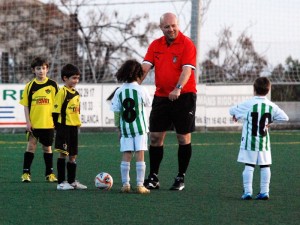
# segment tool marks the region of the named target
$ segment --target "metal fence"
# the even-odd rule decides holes
[[[199,83],[224,84],[250,84],[257,76],[268,76],[274,84],[300,84],[300,65],[299,61],[300,45],[300,32],[298,28],[300,1],[265,1],[253,0],[245,1],[229,0],[225,1],[221,0],[176,0],[170,1],[158,0],[140,1],[136,0],[126,1],[121,0],[101,1],[79,1],[75,0],[63,1],[45,0],[41,1],[33,0],[0,0],[0,53],[1,60],[0,83],[24,83],[32,78],[30,63],[34,56],[41,55],[47,57],[50,62],[49,76],[60,82],[60,69],[63,64],[71,62],[78,65],[83,72],[82,83],[98,83],[115,82],[114,73],[123,61],[129,58],[135,58],[141,62],[150,42],[161,35],[158,25],[159,18],[164,12],[171,11],[178,15],[181,31],[189,36],[195,36],[191,32],[197,32],[200,43],[198,50],[199,54],[198,65]],[[191,21],[194,4],[199,4],[200,31]],[[147,79],[149,83],[153,82],[153,74]]]

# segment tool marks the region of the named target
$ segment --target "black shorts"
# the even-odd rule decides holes
[[[56,129],[55,150],[63,153],[67,153],[69,156],[73,156],[78,155],[78,127],[76,126],[69,126],[58,124],[56,128]]]
[[[181,134],[186,134],[195,131],[195,121],[196,99],[196,93],[186,93],[180,95],[178,99],[174,101],[170,101],[168,97],[162,97],[154,96],[151,113],[150,114],[150,132],[163,132],[175,128],[176,133]]]
[[[52,146],[54,138],[54,129],[33,129],[31,133],[27,131],[26,133],[28,138],[30,133],[32,135],[38,140],[38,142],[47,147]]]

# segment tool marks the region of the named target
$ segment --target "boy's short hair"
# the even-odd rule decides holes
[[[61,71],[61,77],[62,81],[64,76],[68,78],[74,75],[81,75],[81,73],[78,67],[72,64],[67,64],[64,66],[63,67]]]
[[[256,94],[260,95],[264,96],[262,95],[267,95],[271,88],[271,83],[267,77],[260,77],[256,79],[253,86],[254,86],[254,91],[255,89]]]
[[[38,57],[34,58],[31,64],[31,68],[33,69],[37,66],[41,66],[46,65],[47,67],[48,68],[49,68],[49,64],[47,59],[42,57]]]

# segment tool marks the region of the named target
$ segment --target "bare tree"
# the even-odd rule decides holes
[[[246,30],[242,32],[235,42],[232,39],[232,33],[230,27],[225,27],[218,36],[218,42],[215,48],[210,49],[206,57],[203,61],[201,65],[202,69],[202,82],[228,82],[245,83],[254,81],[254,79],[260,75],[264,67],[268,64],[265,58],[255,51],[254,45],[251,37],[246,35]]]
[[[300,64],[299,60],[295,59],[293,59],[290,55],[285,61],[285,65],[279,64],[273,69],[273,70],[271,74],[270,79],[275,85],[273,83],[272,88],[272,100],[275,101],[300,101],[300,87],[298,84],[300,81],[299,77],[300,69]]]
[[[88,1],[84,0],[73,1],[69,0],[60,0],[59,6],[53,2],[45,4],[35,0],[21,1],[17,0],[5,1],[0,0],[0,46],[3,52],[8,52],[3,55],[3,59],[1,73],[5,82],[25,82],[32,78],[29,66],[32,58],[38,55],[46,56],[51,63],[49,76],[59,80],[61,65],[67,63],[75,63],[80,67],[84,76],[84,82],[91,82],[96,83],[113,81],[116,68],[127,58],[136,58],[140,57],[138,49],[147,46],[152,33],[158,28],[157,24],[148,22],[148,15],[139,15],[123,20],[119,18],[118,11],[111,14],[94,7],[87,15],[84,22],[79,20],[78,16]],[[145,24],[143,29],[137,29],[139,24]],[[14,79],[9,79],[12,75]]]
[[[52,62],[50,75],[57,77],[59,72],[57,68],[54,66],[55,62],[54,58],[59,58],[62,62],[70,61],[72,58],[69,45],[70,41],[76,39],[78,43],[78,36],[71,31],[71,26],[69,17],[63,13],[53,4],[44,4],[37,1],[19,1],[14,0],[10,1],[0,1],[0,21],[1,25],[0,32],[0,38],[1,42],[4,46],[3,48],[8,54],[10,70],[8,72],[12,78],[9,82],[25,82],[32,78],[30,68],[30,64],[33,57],[38,56],[45,56]]]
[[[131,17],[126,20],[120,19],[119,14],[116,10],[111,15],[98,9],[92,9],[88,12],[85,25],[81,22],[77,16],[85,2],[85,0],[78,2],[74,8],[71,0],[61,0],[62,5],[68,10],[71,15],[74,15],[74,21],[76,21],[79,33],[82,38],[81,50],[87,54],[82,60],[86,60],[88,66],[85,79],[86,82],[110,82],[114,80],[114,73],[123,61],[129,58],[137,58],[142,57],[136,46],[140,48],[146,47],[149,43],[149,38],[158,28],[158,24],[148,22],[149,17],[148,14]],[[144,28],[141,32],[136,29],[139,24],[145,24]]]

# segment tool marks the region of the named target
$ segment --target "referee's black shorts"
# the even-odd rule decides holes
[[[152,104],[152,109],[150,115],[150,132],[163,132],[175,128],[176,133],[181,134],[186,134],[195,131],[195,122],[196,100],[196,93],[185,93],[180,95],[178,99],[174,101],[170,101],[168,97],[164,97],[154,96]]]

